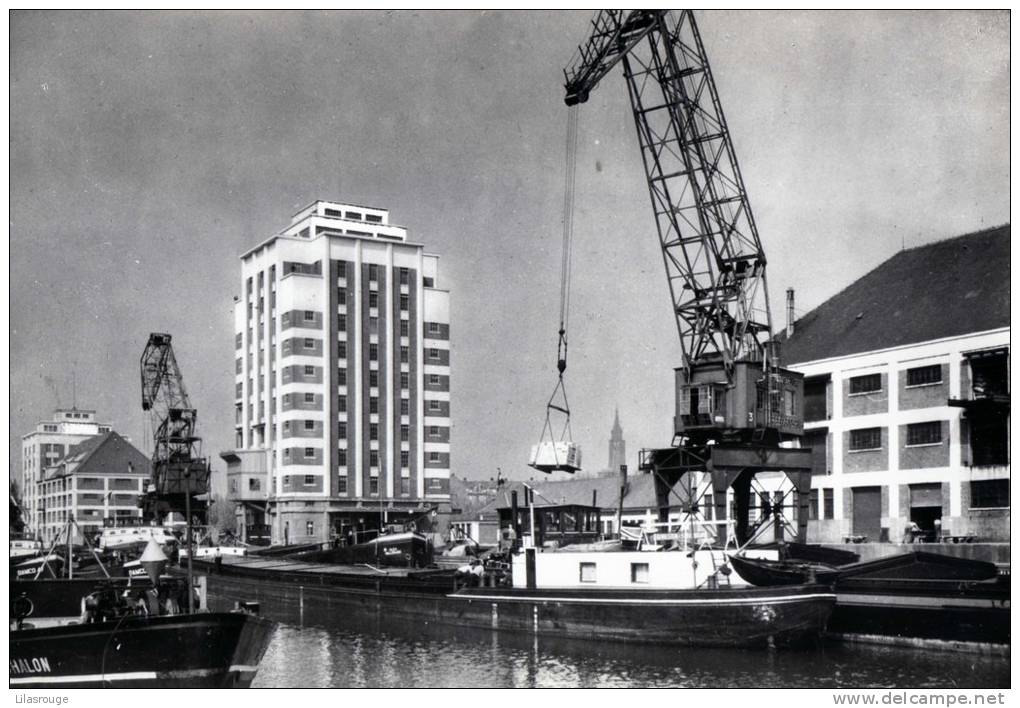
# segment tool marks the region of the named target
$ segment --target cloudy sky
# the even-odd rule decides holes
[[[19,467],[17,440],[56,407],[77,400],[146,450],[137,363],[149,331],[170,331],[214,466],[232,442],[234,356],[231,305],[241,286],[238,254],[284,227],[295,210],[320,197],[378,206],[441,257],[440,286],[452,290],[453,468],[457,475],[527,477],[526,455],[542,430],[545,403],[554,386],[566,121],[561,71],[587,32],[589,13],[481,12],[119,13],[13,12],[10,21],[10,345],[12,470]],[[773,318],[781,325],[783,290],[794,287],[803,314],[899,250],[1009,221],[1009,16],[1007,12],[711,12],[697,16],[769,262]],[[679,363],[679,349],[624,80],[618,67],[582,108],[579,133],[568,393],[587,469],[604,468],[614,407],[618,406],[632,465],[640,447],[670,443],[672,368]]]

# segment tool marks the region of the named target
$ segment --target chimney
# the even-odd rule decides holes
[[[788,340],[794,334],[794,321],[795,317],[794,312],[794,288],[787,288],[786,293],[786,336]]]

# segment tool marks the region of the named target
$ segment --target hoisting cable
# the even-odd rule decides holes
[[[571,263],[574,199],[576,179],[576,160],[578,133],[578,116],[577,105],[568,107],[565,182],[562,223],[563,227],[562,240],[560,298],[560,320],[558,333],[557,360],[558,381],[547,404],[545,422],[540,440],[545,441],[547,433],[551,442],[570,440],[572,435],[570,424],[570,412],[564,380],[567,363],[568,344],[567,333],[569,313]],[[551,416],[553,411],[563,414],[565,419],[558,438],[555,436]],[[563,463],[558,458],[560,453],[556,453],[556,467]]]

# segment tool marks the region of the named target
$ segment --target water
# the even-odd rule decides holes
[[[926,651],[909,648],[829,643],[805,650],[709,650],[562,639],[389,618],[369,610],[364,614],[318,618],[315,625],[279,624],[253,685],[259,687],[708,687],[898,688],[903,687],[991,688],[1009,687],[1009,658],[972,654]]]

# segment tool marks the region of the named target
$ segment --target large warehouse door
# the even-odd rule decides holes
[[[852,489],[853,523],[853,534],[857,536],[867,536],[869,541],[879,541],[881,526],[881,487],[858,487]]]

